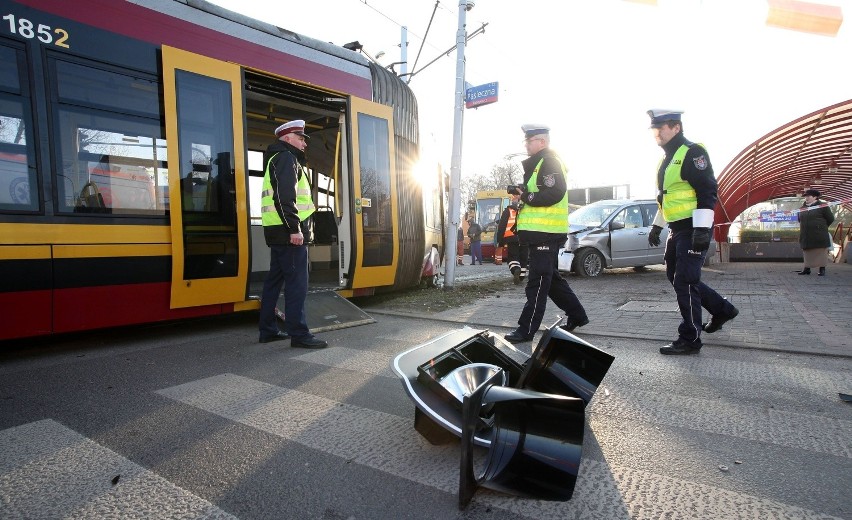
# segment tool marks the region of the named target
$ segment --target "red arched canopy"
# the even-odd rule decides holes
[[[801,196],[806,189],[813,188],[821,191],[821,199],[828,202],[837,201],[852,208],[852,122],[852,99],[803,116],[769,133],[746,148],[730,163],[726,166],[718,178],[718,203],[715,211],[716,241],[725,241],[733,219],[753,205],[777,198]]]

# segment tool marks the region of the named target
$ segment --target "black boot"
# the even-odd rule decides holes
[[[825,271],[826,268],[824,267],[820,267],[819,269],[818,276],[825,276],[826,272]]]
[[[810,275],[811,273],[811,272],[810,268],[806,267],[801,270],[803,271],[800,271],[796,272],[800,275]]]
[[[515,285],[517,285],[521,283],[521,271],[520,267],[516,267],[510,270],[513,276],[513,280]]]

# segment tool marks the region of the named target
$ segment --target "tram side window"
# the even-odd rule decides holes
[[[231,118],[231,96],[230,85],[220,80],[207,78],[190,72],[180,71],[176,75],[176,84],[178,91],[178,125],[181,163],[178,168],[180,177],[185,224],[232,227],[236,222],[235,181],[233,159],[233,124]]]
[[[159,90],[156,80],[134,72],[110,70],[54,59],[50,67],[54,80],[58,126],[55,130],[58,145],[57,176],[57,211],[62,212],[149,216],[165,214],[168,209],[168,173],[166,159],[166,143],[161,122]]]
[[[32,119],[29,101],[25,94],[25,86],[21,84],[19,70],[23,62],[23,51],[0,45],[0,211],[19,212],[33,212],[39,210],[38,186],[31,135]]]
[[[184,280],[238,276],[240,243],[237,222],[236,183],[234,163],[233,105],[232,90],[229,82],[178,69],[175,74],[179,156],[179,164],[175,165],[180,178],[181,208],[181,223],[183,230]]]
[[[364,114],[358,114],[360,171],[361,183],[361,213],[364,243],[363,265],[367,267],[390,265],[393,259],[393,238],[391,194],[390,149],[388,138],[388,121]],[[363,201],[370,201],[366,205]]]

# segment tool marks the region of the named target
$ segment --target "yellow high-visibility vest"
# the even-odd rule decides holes
[[[561,200],[552,206],[533,206],[527,203],[518,214],[517,221],[517,231],[535,231],[551,233],[567,233],[568,227],[568,197],[566,192]],[[537,181],[537,176],[544,159],[543,157],[536,166],[526,187],[527,191],[533,193],[538,192]],[[567,176],[567,169],[561,159],[557,158],[560,163],[563,175]]]
[[[276,152],[269,160],[266,166],[262,189],[261,212],[262,222],[263,226],[283,225],[283,222],[275,207],[273,198],[274,194],[270,178],[270,165],[277,154]],[[299,176],[296,187],[296,204],[297,214],[300,221],[304,221],[314,213],[316,208],[312,200],[310,186],[306,173],[303,167],[297,163],[299,172]]]
[[[681,178],[683,162],[689,149],[688,145],[681,145],[674,154],[664,173],[662,204],[661,210],[666,222],[672,222],[692,217],[692,212],[697,208],[697,198],[696,193],[692,186]]]

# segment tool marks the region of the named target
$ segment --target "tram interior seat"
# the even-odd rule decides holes
[[[329,207],[323,207],[317,209],[313,216],[314,236],[314,244],[334,244],[337,240],[337,225],[334,213]]]

